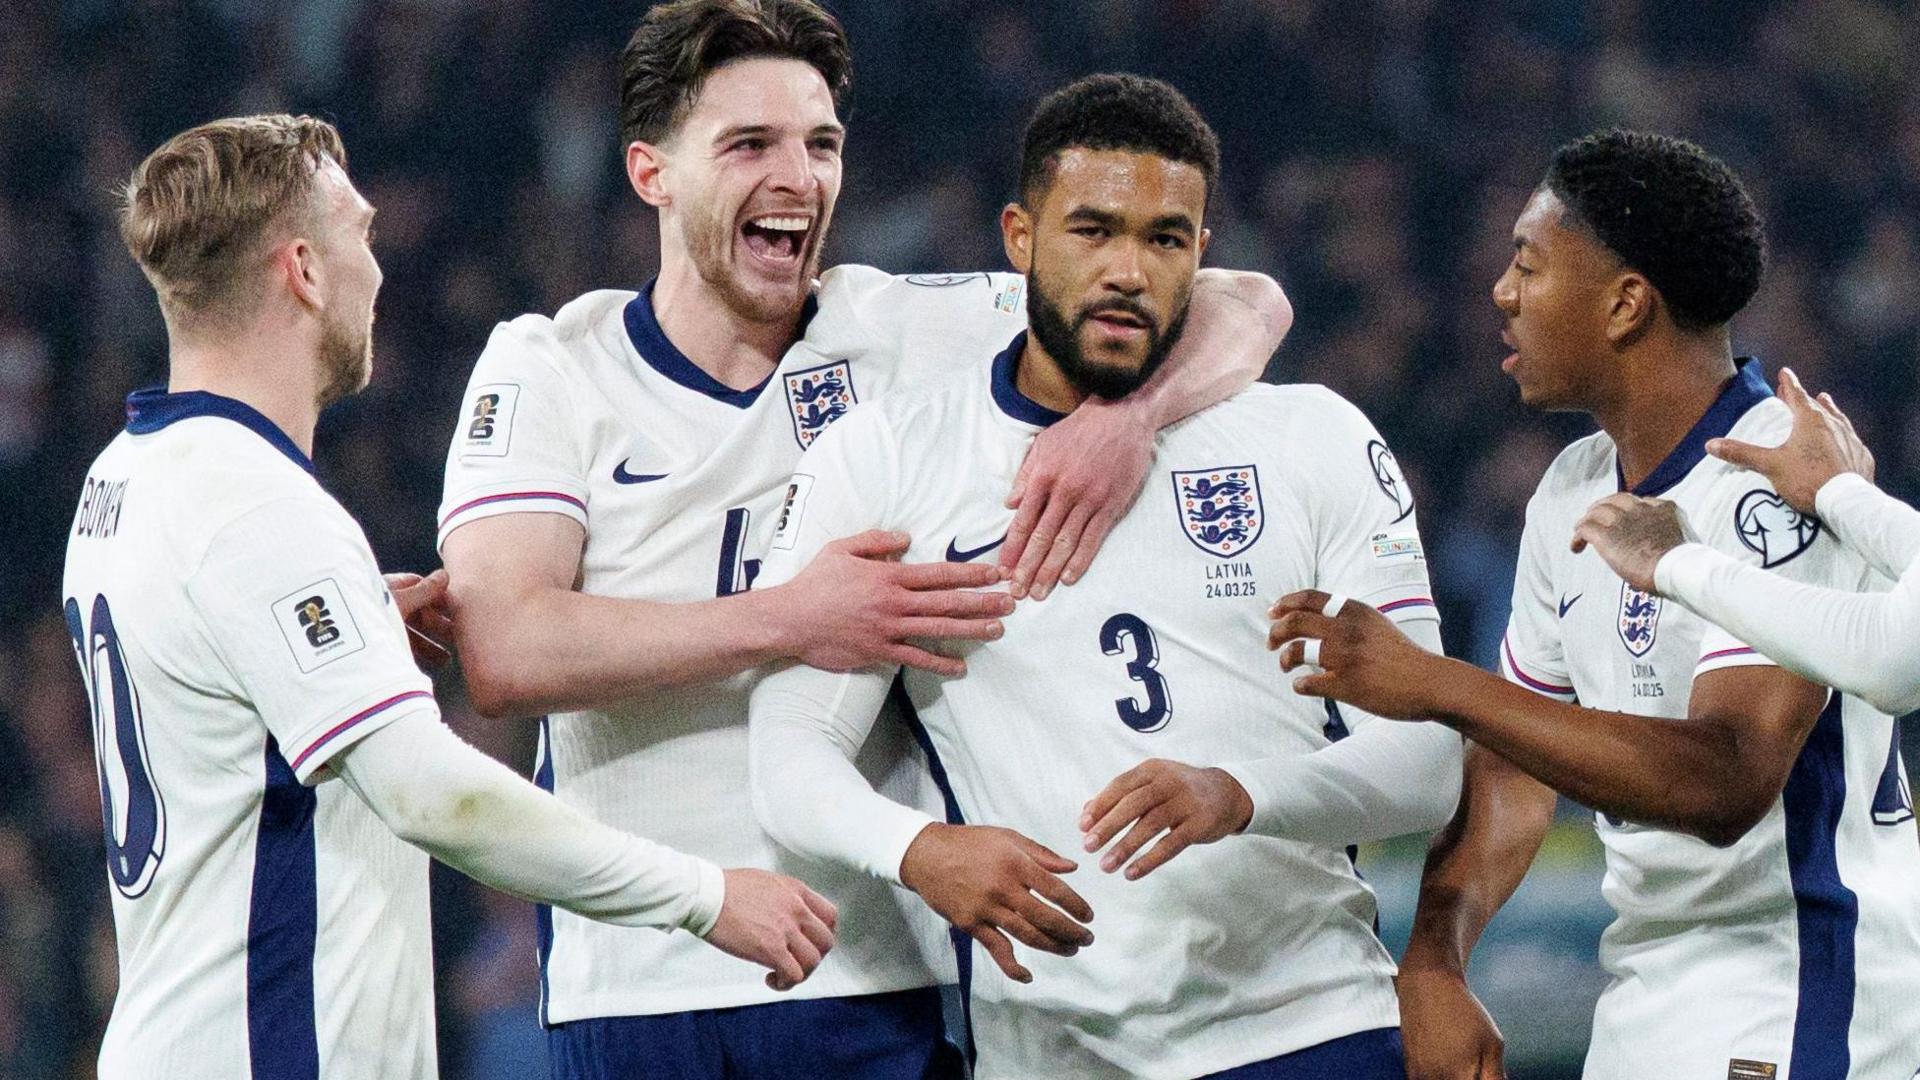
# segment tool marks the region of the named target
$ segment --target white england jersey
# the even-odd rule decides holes
[[[1661,1076],[1783,1080],[1908,1079],[1920,1063],[1920,854],[1892,719],[1852,697],[1833,694],[1768,816],[1741,840],[1724,850],[1682,833],[1595,816],[1608,863],[1602,891],[1618,916],[1601,941],[1601,962],[1613,979],[1599,1001],[1585,1075],[1596,1080]],[[1545,694],[1600,709],[1674,718],[1686,717],[1694,678],[1704,671],[1770,662],[1682,606],[1628,587],[1592,550],[1575,556],[1568,547],[1576,523],[1593,501],[1622,490],[1615,446],[1603,432],[1574,443],[1551,466],[1529,505],[1503,662],[1508,677]],[[1744,359],[1734,380],[1671,455],[1633,492],[1676,501],[1704,544],[1806,583],[1854,592],[1868,585],[1864,561],[1786,505],[1762,477],[1704,455],[1705,441],[1724,435],[1764,445],[1780,443],[1791,426],[1791,412],[1771,395],[1757,362]]]
[[[999,640],[967,649],[968,673],[956,680],[909,669],[903,681],[962,821],[1011,828],[1081,863],[1065,880],[1095,909],[1095,943],[1069,959],[1020,948],[1033,982],[1010,981],[977,944],[971,958],[971,1011],[980,1077],[1192,1077],[1286,1054],[1353,1033],[1398,1026],[1393,961],[1374,934],[1375,898],[1342,848],[1250,835],[1192,848],[1139,882],[1103,873],[1081,847],[1081,806],[1125,770],[1156,756],[1205,767],[1318,751],[1343,725],[1321,700],[1296,695],[1265,644],[1272,601],[1300,588],[1333,590],[1375,605],[1396,619],[1436,619],[1409,493],[1387,448],[1360,412],[1324,387],[1256,385],[1159,433],[1146,485],[1079,583],[1017,607]],[[765,576],[786,581],[835,535],[868,528],[900,529],[914,538],[906,562],[990,558],[1011,522],[1003,495],[1038,431],[1060,417],[1019,393],[1012,378],[1025,335],[998,356],[931,390],[900,393],[855,411],[806,454]],[[841,675],[794,667],[769,678],[761,691],[769,707],[801,699],[856,733],[889,691],[890,668]]]
[[[69,543],[64,580],[65,612],[92,706],[119,963],[119,984],[98,1065],[103,1078],[400,1078],[436,1076],[426,856],[394,837],[345,784],[323,783],[331,757],[394,719],[435,708],[428,679],[413,665],[403,624],[359,526],[314,480],[307,457],[272,423],[240,401],[201,392],[142,391],[128,399],[129,423],[89,469]]]
[[[708,601],[752,586],[790,475],[804,447],[855,404],[944,371],[953,358],[991,350],[1024,325],[1023,278],[984,274],[892,276],[867,267],[841,266],[825,272],[802,336],[762,386],[736,391],[717,383],[666,339],[650,307],[651,289],[586,293],[550,319],[529,315],[498,326],[474,371],[448,457],[439,537],[471,521],[501,513],[555,512],[577,520],[588,530],[578,580],[584,593],[663,602]],[[548,1023],[895,991],[953,981],[951,954],[940,926],[912,896],[860,875],[802,860],[774,845],[756,825],[748,787],[746,707],[757,673],[748,672],[721,683],[659,690],[602,708],[547,717],[536,781],[598,820],[729,867],[759,867],[797,875],[840,907],[840,934],[835,948],[807,982],[783,994],[766,987],[762,970],[687,935],[598,923],[542,908],[543,1019]],[[861,759],[868,778],[902,802],[939,806],[920,754],[903,726],[896,725]]]

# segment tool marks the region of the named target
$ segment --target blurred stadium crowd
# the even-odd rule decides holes
[[[1903,424],[1920,365],[1920,21],[1894,0],[1696,0],[1686,5],[1614,0],[838,0],[857,55],[845,188],[828,257],[903,271],[1000,268],[995,212],[1012,189],[1018,132],[1033,101],[1069,76],[1109,68],[1158,74],[1185,89],[1222,135],[1225,185],[1209,210],[1213,263],[1272,272],[1292,294],[1299,320],[1268,378],[1328,383],[1368,410],[1413,478],[1451,650],[1487,663],[1503,625],[1523,504],[1550,457],[1584,423],[1525,414],[1500,370],[1499,323],[1486,292],[1508,257],[1510,223],[1560,140],[1614,122],[1692,136],[1740,170],[1768,218],[1773,264],[1758,301],[1736,324],[1736,346],[1836,394],[1879,456],[1883,484],[1904,497],[1920,492],[1920,426]],[[113,192],[147,150],[183,127],[221,115],[276,110],[317,113],[340,123],[359,185],[380,211],[375,249],[385,269],[372,388],[322,421],[318,456],[324,483],[357,514],[388,569],[428,568],[444,451],[467,372],[495,322],[600,287],[637,287],[653,272],[653,215],[627,190],[618,163],[615,57],[643,4],[555,4],[529,0],[8,0],[0,34],[0,505],[7,507],[0,585],[0,1077],[87,1076],[116,978],[89,723],[57,603],[65,534],[85,465],[123,424],[123,395],[162,376],[165,340],[152,295],[117,239]],[[538,1075],[532,921],[521,905],[441,874],[435,898],[445,1074],[480,1078]],[[441,681],[449,721],[485,749],[524,765],[532,725],[483,723],[463,709],[456,679]]]

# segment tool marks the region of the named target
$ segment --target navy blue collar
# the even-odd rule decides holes
[[[1752,407],[1773,394],[1764,376],[1761,365],[1755,357],[1743,357],[1736,360],[1736,372],[1706,412],[1659,465],[1640,483],[1632,488],[1632,494],[1644,497],[1657,497],[1676,485],[1706,456],[1705,445],[1711,439],[1725,436]],[[1628,490],[1616,449],[1616,479],[1620,490]]]
[[[137,390],[126,399],[127,430],[135,435],[151,434],[181,420],[201,416],[215,416],[233,421],[253,431],[311,475],[314,471],[313,463],[282,429],[252,407],[236,399],[198,390],[168,393],[163,386]]]
[[[733,389],[720,382],[696,364],[671,342],[660,325],[652,304],[652,297],[658,277],[646,283],[624,310],[624,322],[632,344],[643,360],[662,375],[684,387],[740,409],[749,408],[772,379],[772,371],[761,383],[746,389]],[[803,335],[818,307],[815,297],[809,296],[803,308],[795,336]]]
[[[1014,338],[1009,346],[994,358],[991,368],[991,389],[993,400],[1003,412],[1017,421],[1046,428],[1066,415],[1032,400],[1018,389],[1016,379],[1019,358],[1027,341],[1028,333],[1023,330]]]

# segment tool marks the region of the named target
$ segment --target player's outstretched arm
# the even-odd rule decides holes
[[[428,711],[396,719],[340,753],[329,764],[396,835],[481,882],[526,899],[556,905],[586,917],[621,925],[688,929],[724,951],[770,969],[768,985],[786,990],[806,978],[833,944],[834,906],[794,879],[756,869],[722,870],[706,861],[611,828],[570,808],[464,742]]]
[[[1568,797],[1616,818],[1682,831],[1721,846],[1733,844],[1764,816],[1785,785],[1786,778],[1826,700],[1826,690],[1777,667],[1739,667],[1702,673],[1694,681],[1687,718],[1673,719],[1590,709],[1544,697],[1467,664],[1429,653],[1408,639],[1392,622],[1369,606],[1348,600],[1334,617],[1326,615],[1327,595],[1309,590],[1283,597],[1269,644],[1282,643],[1282,668],[1292,672],[1307,663],[1306,642],[1315,641],[1319,673],[1295,677],[1297,691],[1350,703],[1382,717],[1437,719]]]
[[[1354,730],[1346,738],[1308,754],[1261,759],[1202,769],[1165,759],[1151,759],[1120,775],[1088,803],[1080,821],[1086,851],[1095,852],[1112,843],[1100,863],[1102,871],[1124,870],[1130,880],[1145,876],[1193,844],[1213,843],[1239,832],[1341,846],[1438,828],[1454,810],[1459,792],[1462,746],[1459,736],[1439,724],[1387,724],[1354,715]]]
[[[1892,591],[1856,593],[1812,585],[1739,561],[1705,544],[1690,541],[1674,504],[1617,494],[1595,504],[1575,529],[1573,549],[1594,548],[1619,575],[1637,588],[1671,598],[1779,664],[1812,680],[1862,697],[1883,711],[1899,716],[1920,707],[1920,651],[1911,647],[1920,636],[1920,558],[1904,570]],[[1850,513],[1856,521],[1890,503],[1906,516],[1914,512],[1850,473],[1828,483],[1818,498],[1841,511],[1830,522]],[[1843,483],[1857,484],[1862,510],[1849,507],[1850,493],[1831,498],[1827,490]],[[1867,523],[1860,531],[1885,531]]]
[[[1157,430],[1233,395],[1256,380],[1292,325],[1294,311],[1279,284],[1263,273],[1205,269],[1196,275],[1187,327],[1162,368],[1135,392],[1119,402],[1090,397],[1073,413],[1038,436],[1021,467],[1007,505],[1018,509],[1003,546],[1000,562],[1013,576],[1013,595],[1043,599],[1058,581],[1072,585],[1087,569],[1114,523],[1123,516],[1141,490]]]
[[[1520,884],[1551,824],[1557,798],[1552,790],[1484,748],[1475,745],[1467,750],[1459,810],[1430,843],[1414,922],[1397,981],[1409,1080],[1501,1080],[1504,1076],[1502,1036],[1492,1019],[1468,987],[1466,972],[1470,955],[1492,918]]]
[[[965,665],[924,647],[924,639],[987,640],[998,636],[1013,602],[1003,594],[966,591],[1000,581],[996,566],[953,563],[903,565],[895,560],[908,544],[900,534],[868,532],[828,545],[789,583],[708,601],[663,603],[588,595],[574,590],[585,534],[578,522],[558,514],[520,513],[475,520],[454,530],[443,544],[456,620],[456,634],[472,701],[485,716],[525,715],[598,706],[658,687],[716,681],[773,661],[787,658],[839,671],[877,663],[905,664],[956,676]]]

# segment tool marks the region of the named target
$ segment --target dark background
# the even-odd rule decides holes
[[[1108,0],[849,0],[838,4],[857,54],[846,182],[830,256],[900,271],[999,268],[995,213],[1011,191],[1019,129],[1037,96],[1079,73],[1120,68],[1166,77],[1189,94],[1222,135],[1225,181],[1210,209],[1212,263],[1271,272],[1293,296],[1299,320],[1268,378],[1328,383],[1361,405],[1389,438],[1416,487],[1450,650],[1488,664],[1504,622],[1522,506],[1546,464],[1585,420],[1527,414],[1499,369],[1498,320],[1486,293],[1507,259],[1509,227],[1557,142],[1615,122],[1694,137],[1740,170],[1768,218],[1773,263],[1759,299],[1735,324],[1736,346],[1836,394],[1879,456],[1883,485],[1906,497],[1920,487],[1920,445],[1903,422],[1914,388],[1920,305],[1920,25],[1905,5],[1864,0],[1650,3],[1633,0]],[[527,310],[549,312],[590,287],[638,287],[658,258],[654,216],[625,188],[616,133],[616,54],[644,6],[491,1],[301,0],[279,4],[10,0],[0,3],[0,506],[6,506],[0,564],[0,1077],[86,1077],[116,981],[88,717],[57,605],[64,540],[86,464],[122,425],[125,393],[164,378],[165,338],[151,292],[117,240],[112,192],[147,151],[181,128],[226,114],[286,110],[327,116],[343,128],[355,180],[381,211],[376,249],[385,270],[373,387],[324,418],[317,454],[324,483],[361,519],[385,567],[422,570],[433,564],[434,510],[459,391],[493,323]],[[1507,1031],[1521,1076],[1575,1075],[1597,977],[1597,844],[1572,810],[1476,963],[1475,979]],[[532,918],[523,906],[436,870],[436,943],[445,1075],[482,1078],[538,1074]],[[1404,937],[1419,843],[1369,851],[1389,940]],[[486,749],[524,765],[531,726],[477,721],[452,680],[441,681],[448,720]]]

